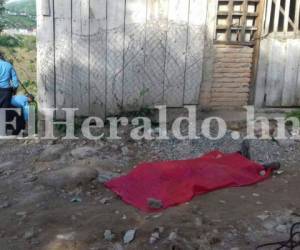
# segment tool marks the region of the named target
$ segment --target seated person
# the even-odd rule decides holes
[[[30,95],[16,95],[12,96],[11,103],[11,104],[13,107],[22,109],[23,118],[24,118],[26,125],[29,119],[30,105],[30,103],[34,101],[34,97],[33,96],[29,94]]]

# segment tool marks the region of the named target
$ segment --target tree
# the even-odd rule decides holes
[[[0,0],[0,18],[3,13],[5,9],[4,6],[4,4],[6,0]],[[4,27],[4,24],[0,22],[0,33],[1,33]]]

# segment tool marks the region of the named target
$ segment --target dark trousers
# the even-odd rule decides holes
[[[7,124],[6,129],[12,130],[12,134],[14,135],[18,135],[22,129],[25,129],[25,122],[22,114],[19,115],[17,112],[13,111],[7,111],[6,114],[6,122],[11,122],[15,120],[16,120],[16,124],[15,128],[13,125],[8,125]],[[0,88],[0,108],[15,108],[11,106],[11,102],[13,91],[11,88],[7,89]],[[0,122],[4,122],[5,121],[0,121]]]
[[[11,102],[13,90],[10,88],[6,89],[0,88],[0,108],[10,108],[11,106]]]

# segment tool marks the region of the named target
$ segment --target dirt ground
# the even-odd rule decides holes
[[[162,143],[152,142],[135,142],[125,139],[121,141],[112,142],[62,141],[58,140],[53,142],[36,140],[22,141],[1,141],[0,149],[0,250],[56,250],[145,249],[208,249],[241,250],[254,249],[259,244],[288,239],[288,231],[292,223],[300,221],[299,177],[300,171],[298,160],[300,155],[299,143],[285,143],[281,145],[269,144],[264,147],[284,161],[283,168],[284,172],[260,184],[248,187],[227,189],[194,198],[191,202],[168,209],[160,213],[146,214],[124,203],[110,191],[104,188],[97,175],[105,171],[115,175],[127,173],[137,162],[192,157],[216,148],[232,151],[239,146],[237,141],[235,146],[231,141],[212,142],[210,146],[203,146],[203,142],[178,142],[174,141]],[[129,244],[123,244],[123,237],[126,231],[132,229],[136,230],[135,239]],[[111,241],[104,238],[104,230],[110,230],[114,236]],[[159,238],[154,242],[149,242],[151,236],[154,231],[159,231]],[[264,156],[266,152],[259,152]]]

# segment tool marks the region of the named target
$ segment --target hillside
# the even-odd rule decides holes
[[[6,4],[5,8],[10,11],[12,12],[19,13],[27,13],[27,14],[32,16],[36,16],[36,4],[35,0],[20,0],[18,1],[10,1]]]
[[[36,5],[35,0],[19,0],[17,1],[9,1],[5,6],[6,11],[1,19],[1,23],[4,25],[5,29],[10,29],[14,28],[19,29],[34,29],[36,26]]]

